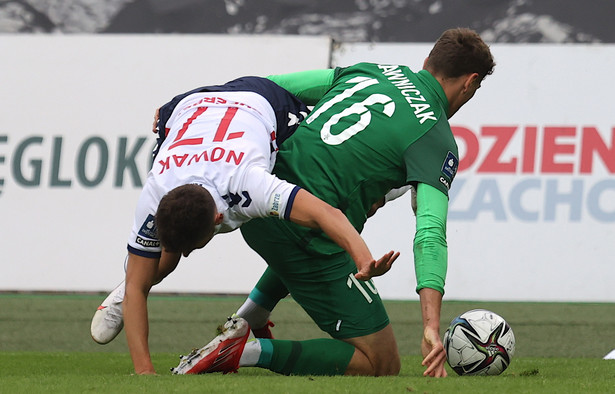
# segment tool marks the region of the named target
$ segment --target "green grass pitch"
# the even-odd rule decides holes
[[[211,393],[392,393],[615,393],[615,360],[603,360],[603,356],[615,348],[615,304],[597,303],[500,303],[444,301],[441,326],[443,331],[452,318],[468,309],[481,308],[490,309],[504,317],[512,327],[517,341],[516,353],[511,365],[502,375],[493,377],[458,377],[449,369],[449,379],[433,379],[421,377],[419,346],[421,331],[420,309],[416,302],[387,300],[386,305],[394,327],[403,361],[401,375],[394,377],[285,377],[257,368],[241,368],[239,373],[226,375],[172,376],[168,368],[178,365],[178,354],[185,354],[195,347],[201,347],[215,335],[215,328],[244,301],[241,297],[171,296],[151,295],[150,300],[150,346],[159,376],[134,376],[123,333],[110,344],[103,346],[95,344],[89,336],[89,326],[92,313],[105,295],[38,295],[4,294],[0,297],[0,393],[44,392],[59,393],[83,392],[128,393],[204,392]],[[272,317],[277,326],[273,330],[277,338],[302,340],[324,336],[295,302],[288,298],[279,304]]]

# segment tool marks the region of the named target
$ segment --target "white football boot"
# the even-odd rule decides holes
[[[92,319],[91,326],[91,336],[98,344],[106,344],[112,341],[121,331],[123,327],[123,315],[122,306],[125,290],[125,283],[123,280],[106,298],[97,309]]]

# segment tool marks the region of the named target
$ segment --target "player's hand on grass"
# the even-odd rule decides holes
[[[367,281],[374,277],[383,275],[389,271],[394,261],[399,257],[400,253],[398,252],[390,251],[377,261],[373,260],[367,265],[361,268],[359,272],[355,274],[355,278],[363,281]]]
[[[147,371],[149,372],[145,372],[135,373],[137,372],[130,374],[131,376],[144,375],[158,375],[155,371],[153,372]]]
[[[146,367],[145,366],[143,367],[135,366],[134,370],[134,374],[137,375],[157,375],[157,374],[153,366],[150,363],[150,366]]]
[[[422,365],[427,367],[422,376],[439,377],[446,377],[447,373],[445,369],[446,354],[442,343],[438,331],[431,327],[425,327],[421,347],[422,353],[424,358],[422,362]]]

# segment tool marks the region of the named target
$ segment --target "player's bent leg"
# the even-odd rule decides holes
[[[322,376],[347,375],[376,376],[393,375],[399,374],[400,364],[396,347],[386,349],[392,352],[387,356],[384,352],[362,351],[345,341],[327,338],[301,341],[259,339],[247,344],[240,359],[240,366],[254,366],[268,369],[279,374],[301,376],[311,375]],[[365,349],[369,348],[366,343],[382,339],[387,340],[386,335],[373,334],[370,338],[356,341]]]
[[[248,322],[256,338],[263,338],[274,339],[270,329],[274,325],[269,319],[272,311],[279,301],[288,295],[288,291],[285,286],[276,274],[268,268],[263,274],[247,299],[236,312],[236,315],[240,316]]]
[[[259,339],[261,350],[258,362],[254,366],[268,369],[274,372],[286,375],[304,376],[308,375],[323,376],[343,375],[349,363],[355,352],[355,348],[351,345],[342,341],[327,338],[301,341]]]
[[[354,346],[356,350],[345,372],[345,375],[379,376],[398,375],[401,368],[401,363],[396,341],[390,324],[383,329],[375,333],[361,337],[345,339],[344,341]]]
[[[332,339],[318,339],[303,341],[256,339],[251,337],[249,326],[245,320],[239,317],[231,317],[221,328],[221,333],[204,347],[194,350],[187,356],[180,356],[180,364],[170,370],[175,374],[196,374],[216,372],[236,372],[239,367],[249,366],[265,368],[284,375],[343,375],[356,350],[353,346],[343,341]]]
[[[188,374],[218,372],[236,372],[239,367],[248,366],[265,368],[282,375],[354,375],[373,376],[394,375],[399,372],[400,365],[394,338],[390,326],[374,334],[344,341],[329,338],[300,341],[257,339],[251,338],[249,327],[246,321],[239,317],[231,317],[222,328],[221,334],[201,349],[196,349],[187,356],[181,356],[180,364],[171,370],[176,374]],[[357,348],[348,342],[356,343],[361,349]],[[375,344],[382,344],[382,350]]]
[[[322,374],[389,375],[398,374],[400,367],[399,357],[394,337],[387,314],[377,289],[372,281],[362,282],[355,279],[356,265],[346,252],[332,253],[319,253],[315,250],[298,247],[296,241],[288,237],[287,230],[277,221],[254,219],[242,226],[241,230],[247,243],[267,261],[269,268],[277,274],[294,298],[320,328],[336,339],[323,339],[318,342],[261,340],[263,353],[267,353],[266,344],[272,345],[274,355],[281,356],[282,362],[276,367],[274,357],[270,366],[265,363],[258,365],[278,371],[288,371],[292,374],[312,374],[322,363],[328,365]],[[294,347],[293,357],[282,346]]]

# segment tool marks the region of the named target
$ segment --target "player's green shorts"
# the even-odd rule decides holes
[[[363,282],[355,279],[354,275],[357,271],[355,263],[346,252],[324,255],[308,251],[290,238],[283,224],[279,219],[254,219],[242,225],[241,230],[244,238],[250,246],[266,260],[269,266],[268,274],[270,278],[275,274],[290,292],[295,301],[299,303],[322,330],[339,339],[359,337],[377,332],[388,325],[389,320],[381,299],[373,282]]]

